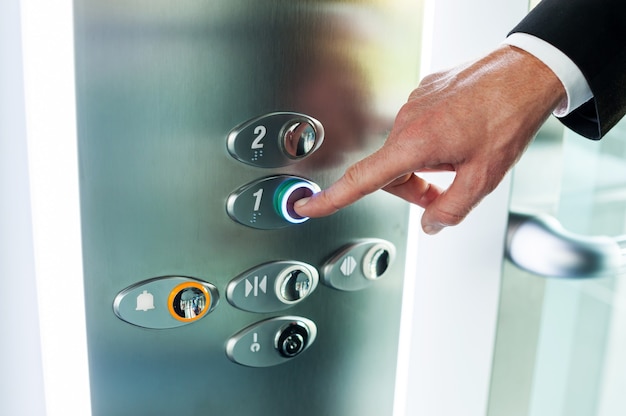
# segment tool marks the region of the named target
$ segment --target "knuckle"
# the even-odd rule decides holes
[[[324,192],[319,195],[320,201],[321,199],[321,204],[324,208],[323,213],[326,214],[331,214],[337,211],[342,208],[339,204],[337,204],[335,200],[332,196],[325,192]]]
[[[441,73],[437,72],[433,73],[431,73],[423,77],[419,84],[420,87],[425,87],[423,86],[429,85],[437,81],[441,78]]]
[[[422,78],[416,91],[422,90],[427,91],[432,91],[440,89],[443,86],[448,84],[450,80],[453,76],[450,71],[440,71],[429,74]]]
[[[354,164],[347,168],[344,174],[344,178],[346,186],[350,189],[354,191],[358,192],[360,197],[364,196],[368,193],[361,189],[360,182],[364,175],[366,167],[362,161]]]
[[[401,106],[396,116],[395,125],[404,125],[409,122],[413,119],[413,108],[415,105],[414,100],[412,97],[409,101]]]

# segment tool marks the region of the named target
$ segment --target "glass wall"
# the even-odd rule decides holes
[[[522,271],[509,262],[505,262],[488,415],[529,416],[604,416],[626,414],[626,400],[622,394],[626,379],[626,274],[620,270],[598,278],[577,279],[549,278]],[[600,142],[591,141],[562,128],[557,120],[550,120],[540,132],[514,173],[511,209],[550,214],[558,219],[567,231],[586,236],[602,235],[616,237],[626,234],[626,121],[622,121]]]

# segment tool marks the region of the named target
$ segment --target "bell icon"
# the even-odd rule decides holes
[[[137,296],[136,310],[140,310],[145,312],[149,310],[155,309],[154,304],[154,296],[146,291],[145,289],[142,293]]]

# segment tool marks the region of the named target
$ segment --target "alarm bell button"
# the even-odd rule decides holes
[[[165,329],[179,327],[196,321],[204,317],[216,307],[219,299],[218,289],[210,283],[190,277],[178,276],[164,276],[150,279],[134,284],[119,292],[113,303],[113,310],[117,317],[130,324],[146,328],[157,329]]]
[[[171,315],[177,320],[184,322],[193,322],[203,317],[209,309],[212,301],[210,292],[207,287],[197,282],[183,282],[172,289],[169,295],[168,302],[168,308]]]

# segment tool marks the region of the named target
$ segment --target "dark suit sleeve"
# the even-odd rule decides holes
[[[626,114],[626,0],[542,0],[510,33],[520,32],[534,35],[553,45],[563,52],[578,66],[588,82],[595,97],[570,114],[560,119],[565,125],[583,136],[593,139],[600,139]]]

